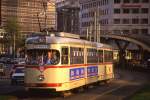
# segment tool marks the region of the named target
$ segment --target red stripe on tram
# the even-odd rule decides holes
[[[32,87],[61,87],[62,85],[62,83],[26,83],[25,86]]]
[[[72,65],[68,65],[64,66],[66,65],[60,66],[51,65],[47,66],[49,65],[44,66],[43,65],[44,69],[53,68],[67,68],[78,67],[83,66],[81,67],[86,66],[90,66],[101,65],[110,64],[114,64],[111,62],[108,62],[106,63],[93,64],[84,64]],[[26,65],[27,68],[32,68],[39,69],[40,66],[34,65],[36,66],[32,65]],[[42,66],[41,65],[41,67],[42,67]]]

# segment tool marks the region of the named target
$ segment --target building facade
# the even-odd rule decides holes
[[[25,33],[34,32],[38,32],[43,29],[46,28],[52,28],[56,29],[56,15],[55,4],[55,0],[0,0],[1,7],[1,11],[0,16],[1,14],[1,26],[4,27],[5,27],[8,19],[13,18],[17,18],[17,23],[19,24],[21,32]]]
[[[81,32],[80,30],[81,35],[86,36],[87,33],[87,29],[94,27],[94,22],[95,18],[97,18],[97,20],[98,24],[96,25],[100,31],[100,33],[104,33],[103,34],[107,33],[120,34],[141,34],[150,35],[150,0],[80,0],[81,10],[80,15],[80,23]],[[96,17],[95,17],[95,12],[100,16]],[[96,29],[95,27],[94,29]]]
[[[62,31],[72,33],[79,34],[79,9],[80,11],[79,7],[80,9],[79,4],[79,0],[58,0],[57,3],[57,29],[58,31]]]
[[[6,34],[6,31],[4,29],[0,28],[0,55],[5,53],[4,50],[5,52],[4,46],[4,41],[5,43],[4,39],[4,35]]]

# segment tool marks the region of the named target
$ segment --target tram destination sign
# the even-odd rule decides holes
[[[27,47],[27,49],[48,49],[49,48],[48,45],[38,44],[33,44],[35,45],[31,44],[28,44]]]

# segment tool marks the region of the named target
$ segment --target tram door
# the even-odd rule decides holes
[[[69,54],[68,50],[69,51],[68,47],[62,47],[61,52],[61,64],[68,64],[69,63],[69,59],[68,58],[69,56],[68,57]]]

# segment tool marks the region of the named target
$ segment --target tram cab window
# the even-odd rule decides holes
[[[44,64],[49,65],[55,65],[59,63],[59,57],[60,59],[59,54],[59,52],[55,50],[49,50],[47,53],[45,58],[44,59]]]
[[[68,64],[68,48],[67,47],[63,47],[61,50],[62,54],[61,59],[61,63],[64,64]]]
[[[30,65],[57,65],[60,61],[60,54],[58,50],[38,50],[40,49],[36,50],[35,49],[33,50],[28,50],[27,53],[26,63]]]

